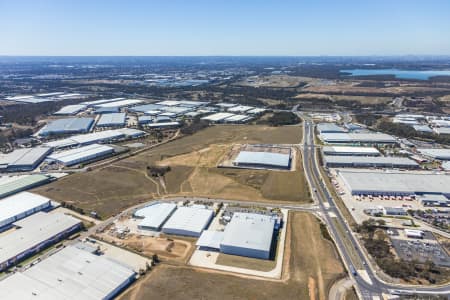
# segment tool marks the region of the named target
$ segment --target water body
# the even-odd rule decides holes
[[[351,73],[350,77],[351,76],[363,76],[386,75],[393,75],[399,79],[410,79],[423,80],[427,80],[432,77],[439,76],[450,76],[450,70],[431,70],[427,71],[411,70],[387,69],[353,69],[351,70],[339,70],[342,72]]]

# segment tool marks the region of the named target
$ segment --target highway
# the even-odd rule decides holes
[[[304,120],[303,156],[303,162],[307,179],[309,183],[315,200],[333,238],[343,261],[350,275],[354,280],[361,297],[364,299],[372,299],[376,296],[381,297],[382,293],[392,293],[405,295],[412,294],[417,294],[450,295],[450,285],[429,287],[419,286],[410,286],[391,284],[382,281],[371,268],[371,264],[365,256],[361,245],[353,235],[350,227],[337,207],[327,187],[322,180],[320,174],[319,166],[316,157],[314,133],[314,125],[311,120],[299,114]],[[351,241],[350,247],[354,247],[352,255],[344,243],[345,239]],[[367,273],[365,277],[370,279],[371,283],[367,281],[358,273],[361,269]],[[335,221],[346,230],[340,232],[336,227]],[[351,259],[360,260],[361,264]]]

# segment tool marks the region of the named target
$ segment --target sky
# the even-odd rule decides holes
[[[264,0],[78,0],[0,0],[0,55],[69,55],[151,56],[218,55],[272,55],[307,56],[330,55],[450,55],[450,0],[444,0]]]

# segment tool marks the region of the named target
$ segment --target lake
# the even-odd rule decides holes
[[[427,71],[411,70],[387,69],[353,69],[351,70],[339,70],[342,72],[351,73],[350,77],[351,76],[363,76],[386,75],[393,75],[399,79],[410,79],[423,80],[427,80],[431,77],[438,76],[450,76],[450,70],[431,70]]]

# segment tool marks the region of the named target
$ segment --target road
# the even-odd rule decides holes
[[[382,293],[413,294],[431,294],[450,295],[450,285],[429,287],[419,286],[410,286],[391,284],[385,282],[378,278],[371,266],[371,262],[365,256],[361,245],[353,234],[350,227],[335,204],[334,200],[321,178],[318,162],[316,158],[314,131],[314,125],[312,121],[299,114],[304,119],[304,137],[302,146],[303,150],[303,160],[306,176],[311,188],[313,195],[318,206],[333,238],[346,267],[350,275],[354,280],[358,290],[363,299],[371,299],[375,296],[381,297]],[[361,260],[363,269],[372,283],[367,282],[362,276],[358,275],[357,269],[361,270],[361,265],[357,262],[352,261],[352,259]],[[344,243],[345,240],[349,240],[354,248],[354,252],[353,257]],[[345,232],[340,231],[336,228],[335,221],[345,229]]]

